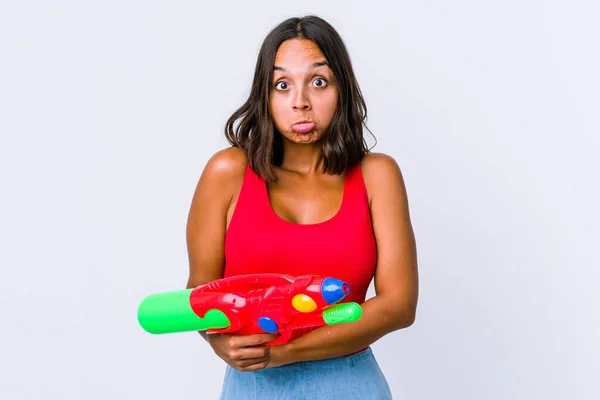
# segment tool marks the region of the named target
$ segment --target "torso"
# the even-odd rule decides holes
[[[304,177],[297,173],[276,169],[279,180],[276,184],[268,184],[249,168],[247,160],[238,148],[239,153],[235,163],[235,185],[230,186],[230,190],[234,190],[227,213],[224,254],[225,262],[223,277],[257,273],[283,273],[295,276],[308,275],[331,276],[348,283],[352,289],[344,301],[365,302],[368,287],[375,273],[377,252],[370,212],[370,200],[367,183],[371,175],[368,156],[357,166],[342,175],[332,175],[322,174],[315,177]],[[294,331],[293,337],[298,337],[309,330]]]
[[[352,288],[347,300],[362,302],[375,271],[377,253],[366,188],[360,165],[353,167],[340,176],[324,175],[314,178],[282,179],[275,185],[269,185],[246,164],[244,177],[225,235],[224,250],[225,262],[223,276],[227,277],[246,274],[267,273],[283,273],[295,276],[308,275],[332,276],[349,283]]]

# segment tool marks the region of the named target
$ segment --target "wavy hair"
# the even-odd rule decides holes
[[[312,41],[318,46],[325,57],[334,75],[338,90],[338,103],[331,124],[322,137],[323,171],[330,174],[340,174],[358,164],[369,150],[363,135],[363,126],[372,134],[366,126],[367,108],[353,70],[349,55],[341,37],[331,25],[320,17],[311,16],[290,18],[277,25],[266,37],[259,51],[251,91],[246,101],[231,115],[225,126],[225,135],[230,144],[245,151],[251,168],[266,181],[277,181],[272,166],[280,166],[283,160],[283,144],[281,135],[276,128],[270,110],[270,91],[276,53],[283,42],[292,39],[307,39]]]

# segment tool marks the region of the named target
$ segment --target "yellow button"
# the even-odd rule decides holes
[[[297,294],[292,300],[292,304],[294,308],[298,311],[306,313],[314,311],[317,307],[317,305],[313,299],[309,296],[304,294]]]

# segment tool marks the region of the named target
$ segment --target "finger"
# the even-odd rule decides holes
[[[278,335],[272,334],[253,334],[251,335],[232,335],[229,339],[229,346],[233,348],[239,348],[253,346],[258,346],[269,342],[274,340],[278,338]]]
[[[232,362],[232,364],[234,364],[236,368],[246,368],[251,366],[255,364],[259,364],[267,362],[267,364],[270,359],[270,357],[266,356],[265,357],[237,360]]]
[[[230,360],[239,360],[261,358],[268,357],[270,353],[270,347],[266,346],[260,347],[250,347],[236,348],[229,350],[228,355]]]
[[[238,368],[240,371],[245,372],[255,371],[265,369],[267,366],[269,361],[265,361],[265,362],[256,363],[246,367],[240,368]]]

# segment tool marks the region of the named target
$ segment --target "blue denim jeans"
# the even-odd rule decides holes
[[[392,399],[389,386],[370,348],[358,353],[343,357],[319,361],[300,362],[253,372],[241,372],[228,366],[226,371],[220,400],[287,400],[294,399],[319,400],[323,399],[332,400],[340,399],[347,400],[361,399],[368,400],[383,400]]]

